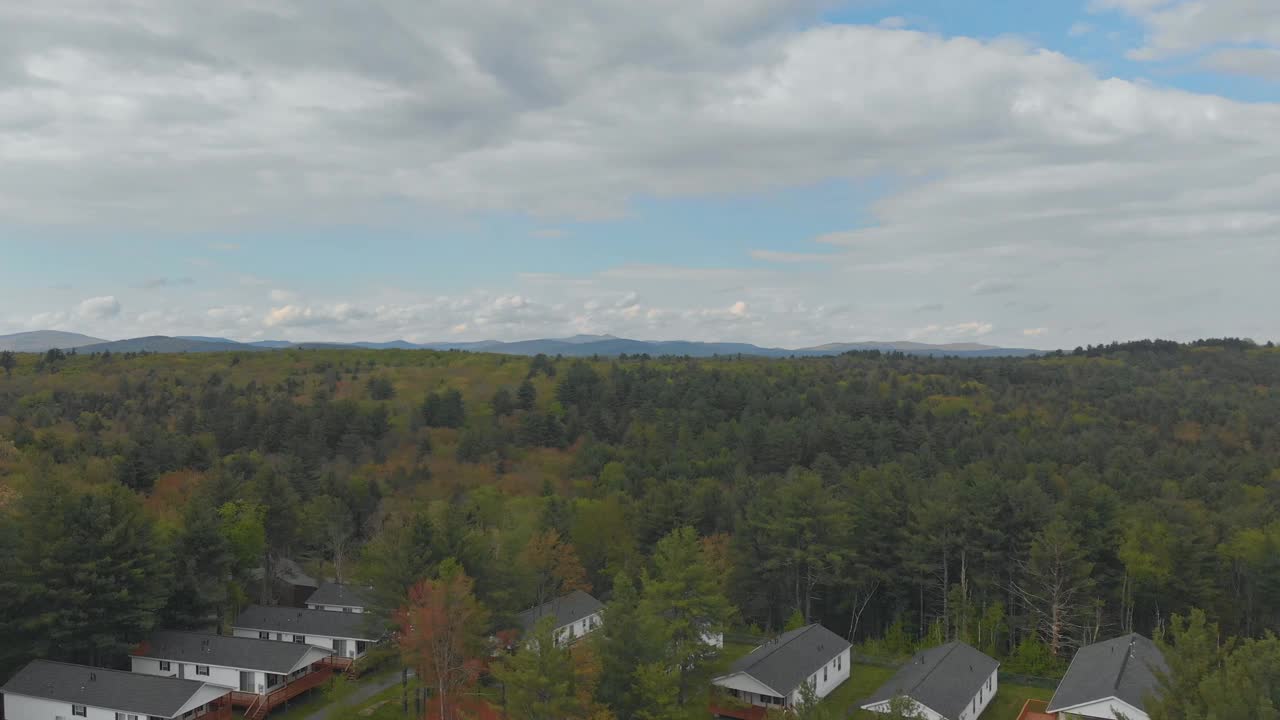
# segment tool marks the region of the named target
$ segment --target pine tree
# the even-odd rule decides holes
[[[117,484],[81,493],[58,481],[46,480],[26,499],[20,513],[22,546],[17,565],[20,596],[29,602],[30,613],[18,628],[39,656],[95,664],[117,661],[152,629],[171,589],[167,561],[151,520],[143,514],[139,498]]]
[[[197,500],[187,506],[182,527],[176,535],[171,556],[174,588],[162,613],[162,625],[167,628],[182,629],[199,629],[215,627],[228,609],[229,601],[228,582],[234,568],[235,558],[229,543],[223,532],[219,514],[208,503]]]
[[[731,607],[724,595],[717,570],[711,566],[695,531],[688,526],[675,530],[658,542],[653,555],[653,573],[645,578],[642,603],[644,611],[661,619],[664,660],[676,671],[677,701],[683,706],[689,692],[719,654],[719,648],[708,641],[712,635],[723,633],[731,614]]]

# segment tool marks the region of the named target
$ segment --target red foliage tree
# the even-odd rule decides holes
[[[478,680],[485,667],[483,634],[487,613],[473,595],[473,581],[458,569],[442,572],[442,579],[421,581],[411,589],[408,604],[398,611],[396,619],[400,629],[398,643],[406,663],[413,667],[422,682],[430,684],[436,692],[433,702],[438,705],[440,720],[453,720],[457,717],[459,701]]]

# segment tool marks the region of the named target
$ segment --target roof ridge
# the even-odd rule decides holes
[[[959,641],[952,641],[939,647],[946,647],[947,649],[927,671],[921,677],[911,689],[912,693],[923,684],[933,673],[959,645]],[[926,648],[922,653],[929,651]]]
[[[762,662],[769,657],[775,652],[798,638],[804,635],[809,631],[818,626],[817,622],[801,628],[797,629],[799,631],[784,643],[777,640],[787,633],[784,633],[763,644],[757,648],[767,645],[774,645],[769,651],[763,654],[752,663],[750,667],[754,667]]]
[[[1124,652],[1119,669],[1112,687],[1118,691],[1118,690],[1125,673],[1128,662],[1133,652],[1133,649],[1136,642],[1136,633],[1131,633],[1127,636],[1128,644],[1124,648]]]

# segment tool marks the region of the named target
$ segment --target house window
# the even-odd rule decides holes
[[[166,672],[171,670],[171,663],[168,661],[159,661],[159,670]]]
[[[305,636],[301,635],[293,635],[293,643],[305,644]]]
[[[348,607],[343,607],[342,612],[346,613],[350,613],[352,612],[352,608]]]
[[[86,706],[82,705],[78,705],[72,704],[72,716],[87,717],[87,710]]]
[[[258,635],[259,639],[268,640],[270,639],[270,633],[265,631],[259,631]]]
[[[826,666],[824,666],[823,671],[823,683],[827,682],[828,678],[828,670]]]
[[[196,665],[195,671],[196,675],[202,675],[206,676],[210,675],[210,667],[206,666]]]
[[[842,664],[842,655],[838,655],[836,659],[836,668],[838,671],[841,670]]]

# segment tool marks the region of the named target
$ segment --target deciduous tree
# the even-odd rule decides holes
[[[459,700],[478,680],[483,671],[485,646],[483,635],[487,621],[487,613],[473,595],[473,582],[453,563],[444,563],[439,579],[422,581],[411,589],[408,604],[397,613],[399,627],[398,644],[406,665],[414,668],[419,678],[432,689],[441,720],[454,720],[459,717]]]

